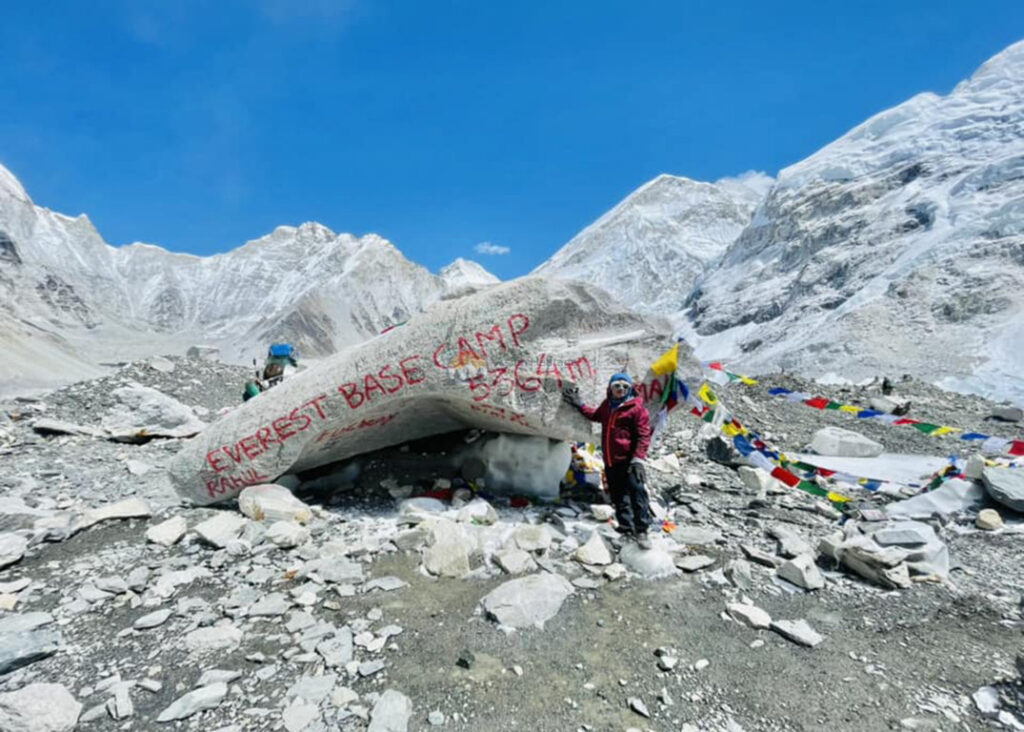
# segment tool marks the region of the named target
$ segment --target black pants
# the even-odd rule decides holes
[[[647,531],[651,523],[651,517],[648,497],[645,486],[634,479],[628,469],[630,463],[625,462],[606,467],[605,474],[609,490],[620,529],[632,531],[639,534]]]

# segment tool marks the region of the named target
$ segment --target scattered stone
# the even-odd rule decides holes
[[[385,661],[381,659],[372,659],[358,664],[358,672],[361,677],[367,677],[379,672],[385,668]]]
[[[483,525],[492,525],[497,522],[498,516],[495,510],[487,501],[482,498],[475,498],[460,509],[456,517],[457,521],[465,523],[471,523]]]
[[[265,536],[266,540],[281,548],[287,549],[297,547],[304,544],[309,540],[310,534],[308,529],[292,521],[277,521],[270,526],[267,531]]]
[[[715,559],[711,557],[703,555],[684,555],[679,557],[675,561],[675,566],[684,571],[690,573],[700,570],[713,565],[715,563]]]
[[[412,713],[412,703],[406,696],[395,690],[389,688],[378,699],[370,715],[371,719],[367,732],[406,732],[408,728],[408,723]]]
[[[440,521],[432,528],[432,543],[423,550],[423,564],[425,569],[433,575],[454,578],[461,578],[470,572],[468,548],[461,527],[451,521]]]
[[[747,558],[754,562],[774,569],[782,563],[779,559],[763,551],[752,545],[746,544],[741,544],[740,547]]]
[[[249,608],[248,615],[253,617],[268,616],[281,616],[291,608],[291,603],[283,593],[276,592],[272,592],[263,596]]]
[[[156,525],[149,528],[146,532],[146,537],[148,541],[167,547],[174,545],[184,536],[187,531],[187,522],[185,518],[180,516],[176,516],[166,520]]]
[[[748,590],[752,588],[754,583],[752,569],[750,563],[742,559],[735,559],[727,563],[723,570],[725,575],[735,587],[741,590]]]
[[[17,534],[8,532],[0,535],[0,568],[8,566],[21,560],[27,548],[28,543],[27,539]]]
[[[172,612],[170,609],[161,609],[142,616],[135,620],[132,627],[137,630],[150,629],[162,625],[171,616]]]
[[[283,486],[275,484],[259,484],[244,488],[238,497],[239,510],[246,516],[255,521],[277,522],[282,521],[306,524],[312,519],[312,512],[309,506],[299,499],[289,490]]]
[[[815,647],[823,641],[824,637],[819,634],[803,619],[796,620],[784,620],[772,621],[769,628],[792,642],[808,647]]]
[[[752,628],[759,629],[766,629],[770,627],[771,623],[771,618],[769,614],[762,609],[752,605],[740,603],[731,603],[726,606],[730,616],[736,620]]]
[[[319,709],[315,704],[311,704],[304,700],[297,698],[282,712],[282,721],[287,732],[301,732],[307,728],[313,722],[320,717],[320,713]]]
[[[977,528],[989,531],[994,531],[1003,528],[1004,523],[999,513],[993,509],[984,509],[978,513],[976,521]]]
[[[1024,421],[1024,409],[1011,405],[997,405],[993,407],[991,416],[997,419],[1008,422],[1019,422]]]
[[[530,554],[518,548],[512,548],[495,554],[495,561],[501,569],[507,573],[512,575],[523,574],[534,570],[537,566],[535,562]]]
[[[574,592],[573,586],[561,576],[545,572],[504,583],[484,597],[481,601],[485,611],[501,625],[514,628],[535,627],[542,628],[545,622],[556,614],[566,598]]]
[[[773,525],[768,528],[768,534],[778,541],[779,553],[783,556],[789,558],[813,554],[813,549],[809,544],[788,528],[778,525]]]
[[[0,631],[0,676],[14,670],[43,659],[56,653],[62,642],[62,636],[56,631],[40,629],[20,629],[7,632]],[[5,620],[18,616],[6,616]]]
[[[445,715],[438,710],[432,710],[428,715],[428,723],[434,726],[442,726],[445,722]]]
[[[374,579],[366,583],[365,588],[367,592],[375,589],[379,589],[383,591],[393,591],[408,586],[408,583],[395,576],[387,576]]]
[[[62,684],[46,683],[33,683],[11,692],[0,694],[0,730],[7,732],[69,732],[75,728],[83,707]]]
[[[125,466],[130,475],[137,476],[143,476],[152,470],[153,466],[148,463],[138,460],[130,459],[125,462]]]
[[[707,659],[700,659],[694,663],[694,669],[697,671],[701,671],[706,668],[710,665],[710,661]]]
[[[639,715],[650,719],[650,713],[644,702],[639,697],[631,697],[626,700],[630,708],[630,709]]]
[[[589,507],[594,519],[599,522],[605,522],[609,521],[614,517],[615,513],[614,507],[607,504],[594,504]]]
[[[200,688],[185,694],[163,710],[157,718],[157,722],[166,722],[185,719],[200,711],[216,708],[226,696],[228,689],[227,685],[221,681]]]
[[[979,712],[985,717],[992,718],[997,716],[1001,706],[1000,696],[998,691],[995,687],[989,686],[983,686],[973,693],[971,697]]]
[[[815,453],[825,456],[848,457],[876,457],[882,454],[884,447],[878,443],[855,432],[832,426],[826,426],[814,433],[810,446]]]
[[[213,669],[204,671],[194,685],[196,688],[210,685],[216,683],[221,683],[230,684],[242,676],[241,672],[233,670]]]
[[[521,525],[516,528],[513,535],[513,539],[518,547],[524,551],[531,552],[543,552],[547,550],[551,544],[552,538],[550,533],[547,527],[543,525]]]
[[[697,546],[704,545],[709,545],[714,543],[721,539],[721,533],[715,530],[696,526],[680,526],[672,533],[672,537],[680,544]]]
[[[228,512],[222,511],[215,516],[195,526],[193,530],[200,538],[217,548],[223,548],[229,541],[238,537],[248,520],[243,516]]]
[[[666,672],[674,669],[678,664],[679,660],[677,657],[669,655],[661,655],[658,660],[658,665],[659,669]]]
[[[191,652],[204,653],[219,650],[232,650],[240,645],[242,638],[242,631],[231,625],[220,625],[216,626],[198,628],[186,634],[184,638],[185,647]]]
[[[807,590],[814,590],[821,589],[825,584],[825,580],[810,554],[804,554],[786,562],[778,568],[777,573],[779,577]]]
[[[609,548],[597,531],[593,531],[587,541],[574,552],[573,559],[583,564],[599,566],[611,565],[613,557]]]
[[[335,668],[341,668],[353,660],[354,646],[353,636],[350,628],[346,626],[336,632],[335,636],[325,640],[316,645],[316,652],[323,658],[326,665]]]

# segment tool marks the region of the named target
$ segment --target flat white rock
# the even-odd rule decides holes
[[[83,707],[62,684],[44,683],[28,684],[17,691],[0,694],[0,730],[7,732],[69,732],[75,728]]]

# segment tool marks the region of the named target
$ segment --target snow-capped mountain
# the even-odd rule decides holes
[[[459,257],[440,271],[439,276],[445,285],[445,299],[466,295],[500,282],[500,280],[476,262]]]
[[[738,178],[724,179],[712,184],[664,174],[645,184],[577,235],[548,260],[534,270],[533,274],[586,281],[602,287],[642,312],[672,317],[681,315],[687,295],[705,268],[715,263],[750,221],[752,213],[773,181],[765,174],[749,173]]]
[[[718,267],[707,273],[690,303],[693,325],[705,354],[728,359],[755,371],[780,366],[818,376],[833,372],[853,379],[881,373],[910,373],[953,386],[1024,401],[1024,161],[1024,41],[999,53],[948,95],[922,94],[875,116],[805,160],[782,171],[751,222],[726,253]]]
[[[877,115],[803,161],[781,171],[774,183],[765,177],[744,180],[751,193],[664,175],[645,185],[574,238],[536,272],[597,282],[618,297],[642,310],[669,315],[703,358],[727,359],[736,369],[754,372],[783,368],[815,376],[834,374],[851,379],[908,373],[948,386],[1024,402],[1024,154],[1024,45],[1021,41],[996,56],[946,96],[925,93]]]
[[[0,361],[0,383],[10,386],[41,384],[97,373],[99,363],[165,352],[183,352],[188,346],[201,343],[218,345],[225,359],[240,361],[260,354],[268,341],[288,340],[309,356],[325,355],[372,336],[441,299],[469,292],[499,280],[475,263],[458,259],[439,276],[408,260],[391,243],[373,233],[362,237],[336,233],[317,223],[282,228],[224,254],[207,257],[177,254],[144,243],[115,248],[107,245],[85,215],[73,219],[35,205],[13,175],[0,166],[0,301],[4,303],[0,331],[11,358]]]

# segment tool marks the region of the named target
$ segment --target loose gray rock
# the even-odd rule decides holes
[[[791,641],[807,647],[815,647],[823,641],[824,637],[819,634],[803,619],[796,620],[784,620],[772,621],[769,628]]]
[[[884,449],[882,445],[858,433],[833,426],[827,426],[814,433],[810,446],[815,453],[825,456],[848,457],[876,457],[882,453]]]
[[[170,609],[161,609],[139,617],[133,624],[133,628],[140,630],[153,628],[162,625],[171,616],[172,612]]]
[[[636,713],[646,718],[650,718],[650,713],[644,702],[639,697],[631,697],[627,699],[628,706]]]
[[[729,603],[727,607],[730,616],[748,626],[757,629],[766,629],[770,627],[771,623],[771,618],[769,614],[762,609],[755,606],[741,603]]]
[[[83,707],[62,684],[42,683],[34,683],[26,686],[16,691],[0,694],[0,730],[7,732],[69,732],[75,728]]]
[[[825,580],[810,554],[805,554],[794,558],[784,563],[778,568],[777,573],[779,577],[807,590],[814,590],[821,589],[825,584]]]
[[[986,467],[982,473],[982,480],[987,491],[993,500],[1017,512],[1024,513],[1024,475],[1021,475],[1021,471],[1001,468]]]
[[[248,520],[243,516],[227,512],[219,512],[217,515],[197,525],[193,529],[198,536],[210,544],[218,548],[223,548],[229,541],[238,537]]]
[[[187,531],[187,522],[185,518],[180,516],[176,516],[166,520],[156,525],[149,528],[146,532],[146,537],[148,541],[164,546],[171,546],[178,542],[184,535]]]
[[[573,557],[575,560],[583,564],[602,566],[610,565],[613,560],[611,552],[604,540],[597,531],[593,531],[587,541],[574,552]]]
[[[374,706],[371,715],[371,720],[367,732],[407,732],[409,720],[413,709],[411,701],[404,695],[393,689],[387,689],[380,697]]]
[[[8,532],[0,535],[0,568],[8,566],[21,560],[27,548],[28,543],[27,539],[17,534]]]
[[[504,583],[484,597],[481,602],[486,612],[501,625],[516,628],[535,627],[542,628],[546,621],[557,614],[566,598],[574,592],[573,585],[561,576],[545,572]]]
[[[703,555],[684,555],[676,559],[675,566],[684,571],[690,573],[700,570],[713,565],[715,563],[715,559],[711,557]]]
[[[221,681],[200,688],[183,695],[161,712],[157,718],[157,722],[166,722],[185,719],[200,711],[216,708],[226,696],[228,689],[227,685]]]
[[[0,675],[4,674],[48,657],[56,653],[63,641],[61,634],[54,630],[24,630],[0,633]]]

